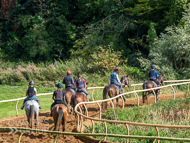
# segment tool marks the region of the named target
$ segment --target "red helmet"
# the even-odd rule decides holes
[[[67,71],[67,75],[68,73],[70,76],[71,72],[72,71]]]
[[[119,71],[119,69],[117,67],[113,70],[115,71]]]

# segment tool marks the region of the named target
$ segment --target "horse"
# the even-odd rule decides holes
[[[30,128],[32,128],[33,122],[33,117],[34,115],[35,122],[35,126],[36,128],[37,119],[38,121],[39,111],[39,104],[34,100],[29,100],[27,101],[26,101],[24,105],[26,113],[27,118],[29,125]]]
[[[87,99],[84,94],[86,93],[80,92],[76,92],[76,94],[72,99],[71,103],[73,108],[73,113],[75,116],[76,118],[76,115],[74,111],[76,105],[81,102],[87,102]],[[81,109],[83,108],[84,114],[85,116],[85,109],[84,105],[80,105]],[[87,84],[89,83],[86,83],[86,88],[85,88],[87,92]]]
[[[150,81],[145,81],[143,84],[143,89],[147,89],[154,88],[157,86],[152,82],[154,81],[152,81],[148,80]],[[146,99],[147,101],[147,94],[146,96],[147,92],[149,93],[148,96],[149,96],[154,92],[151,90],[147,91],[144,91],[143,94],[142,99],[144,104]],[[160,83],[164,86],[164,79],[163,75],[159,75],[157,81]],[[155,94],[156,96],[156,100],[158,100],[158,93],[157,89],[154,89]]]
[[[67,103],[67,111],[69,117],[69,106],[71,103],[72,99],[75,95],[75,93],[70,90],[72,88],[68,87],[70,88],[67,88],[63,90],[65,93],[65,99]],[[73,90],[74,90],[74,89],[73,88]],[[72,112],[72,109],[71,110]]]
[[[119,95],[119,91],[115,85],[113,84],[108,84],[110,85],[106,85],[103,90],[103,99],[107,99],[108,94],[110,98],[114,97],[118,95]],[[121,90],[122,90],[123,93],[124,89],[123,89],[125,86],[126,84],[129,88],[131,85],[129,82],[129,80],[128,76],[123,76],[120,81],[122,85],[123,85]],[[118,105],[119,107],[118,98],[116,98],[117,103],[117,107]],[[106,109],[107,107],[107,103],[106,101],[106,105],[105,104],[104,106],[103,105],[102,103],[102,105],[103,107],[101,108],[103,108],[105,106],[106,106]],[[125,103],[125,98],[126,97],[122,96],[124,100]]]
[[[67,117],[67,107],[65,105],[61,104],[57,104],[53,107],[52,111],[52,115],[54,120],[54,131],[59,131],[60,122],[61,124],[62,122],[62,128],[64,133],[66,125]],[[64,137],[65,139],[65,136]]]

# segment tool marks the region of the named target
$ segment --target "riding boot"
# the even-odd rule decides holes
[[[24,104],[21,108],[22,111],[24,108]]]
[[[35,100],[37,101],[39,105],[39,109],[41,109],[41,107],[39,101],[40,100]]]
[[[122,88],[121,86],[119,92],[120,90],[120,94],[124,93],[122,92]]]

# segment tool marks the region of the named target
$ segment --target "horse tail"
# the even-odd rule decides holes
[[[29,116],[28,118],[29,126],[32,128],[33,121],[32,118],[34,114],[34,105],[30,105]]]
[[[77,106],[77,101],[76,94],[73,99],[73,105],[74,103],[73,112],[75,108],[76,104]]]
[[[104,88],[105,90],[103,97],[103,99],[107,99],[108,93],[109,91],[108,86],[104,86],[106,87]]]
[[[143,85],[143,89],[146,89],[147,82],[146,81]],[[144,91],[143,94],[144,97],[146,95],[146,91]]]
[[[59,107],[58,112],[58,122],[61,121],[61,120],[63,116],[63,111],[61,107]]]
[[[30,111],[29,118],[31,119],[33,117],[34,113],[34,105],[30,105]]]

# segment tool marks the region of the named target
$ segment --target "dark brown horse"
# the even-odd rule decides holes
[[[119,91],[115,85],[113,84],[108,84],[110,85],[106,85],[103,90],[103,99],[107,99],[108,94],[110,98],[114,97],[118,95],[119,95]],[[123,89],[125,86],[126,84],[129,88],[131,85],[129,82],[129,80],[128,76],[125,76],[121,78],[121,84],[123,85],[121,91],[124,92],[124,89]],[[102,108],[105,106],[107,109],[107,101],[104,105],[102,104],[103,107]],[[118,98],[116,98],[117,103],[117,107],[118,105],[119,107]],[[125,102],[125,97],[123,96],[122,96],[124,100]]]
[[[59,131],[60,122],[61,124],[62,122],[63,131],[64,133],[67,119],[67,107],[65,105],[61,104],[57,104],[53,107],[52,111],[52,115],[54,120],[54,125],[55,125],[54,127],[54,131]]]
[[[156,87],[156,85],[152,82],[154,81],[152,81],[148,80],[150,81],[145,81],[143,84],[143,89],[157,88]],[[147,101],[147,96],[149,96],[154,92],[151,90],[147,91],[144,91],[143,94],[142,98],[143,102],[144,104],[146,99]],[[160,84],[164,85],[164,79],[163,75],[159,75],[159,76],[157,80]],[[154,91],[156,95],[156,99],[158,99],[158,93],[159,93],[157,89],[154,90]],[[148,95],[146,95],[147,93],[148,91]]]
[[[72,88],[67,88],[64,90],[65,94],[65,99],[67,103],[67,111],[69,117],[69,106],[71,103],[72,99],[75,95],[75,93],[70,90]],[[72,109],[71,110],[72,112]]]
[[[76,105],[81,102],[87,102],[87,98],[85,96],[82,92],[76,92],[76,94],[72,99],[71,103],[73,108],[73,114],[75,114],[74,110]],[[80,107],[84,112],[84,116],[85,114],[85,109],[84,105],[80,105]],[[87,84],[89,83],[86,83],[86,88],[85,88],[87,92]]]

